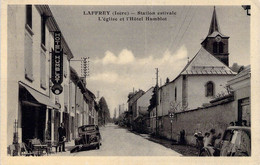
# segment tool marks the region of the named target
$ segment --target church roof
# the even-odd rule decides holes
[[[217,18],[215,6],[213,12],[213,13],[210,26],[208,34],[208,37],[217,37],[215,36],[220,35],[222,37],[228,37],[226,36],[222,34],[221,35],[220,28]]]
[[[214,5],[214,9],[211,22],[208,35],[212,34],[214,31],[220,32],[220,29],[218,24],[216,12],[215,7]]]
[[[181,73],[181,75],[235,75],[236,73],[234,72],[227,66],[214,56],[205,49],[202,46],[201,48],[198,52],[193,58],[184,68]]]
[[[217,36],[218,35],[224,38],[226,37],[229,38],[228,36],[224,35],[221,33],[217,31],[214,31],[214,32],[207,36],[208,37],[213,37],[213,38]]]

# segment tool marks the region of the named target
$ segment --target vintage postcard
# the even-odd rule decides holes
[[[223,164],[256,164],[260,163],[259,157],[259,114],[258,107],[259,87],[258,66],[259,56],[259,2],[255,1],[241,2],[237,1],[229,2],[220,1],[208,2],[204,1],[187,3],[176,1],[107,2],[79,1],[73,3],[69,1],[60,2],[2,1],[1,19],[2,23],[1,50],[1,164],[30,164],[34,163],[47,164],[152,164],[167,164],[176,163],[203,164],[223,162]]]

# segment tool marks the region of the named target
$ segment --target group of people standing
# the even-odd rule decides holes
[[[221,137],[221,133],[220,132],[217,136],[216,133],[215,129],[211,129],[210,131],[205,133],[204,136],[203,136],[201,132],[195,133],[194,135],[196,139],[196,145],[198,149],[200,149],[206,146],[214,146],[215,144],[216,139],[219,139]]]

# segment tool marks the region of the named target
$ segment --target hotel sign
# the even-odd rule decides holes
[[[54,85],[52,87],[52,89],[51,89],[54,94],[57,95],[61,94],[63,89],[61,83],[62,85],[63,79],[63,51],[61,45],[61,32],[59,31],[55,31],[54,34],[54,50],[52,50],[52,72],[51,79]]]

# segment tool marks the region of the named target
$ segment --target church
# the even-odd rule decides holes
[[[159,88],[158,93],[159,96],[158,101],[158,116],[163,116],[168,115],[168,111],[180,112],[187,111],[199,108],[208,103],[219,96],[224,95],[227,91],[226,87],[227,81],[236,75],[236,72],[233,72],[229,67],[229,50],[228,52],[229,37],[221,33],[219,24],[217,18],[216,10],[214,6],[212,18],[207,36],[201,43],[201,47],[199,51],[195,55],[187,64],[183,69],[179,75],[172,81],[167,83]]]

